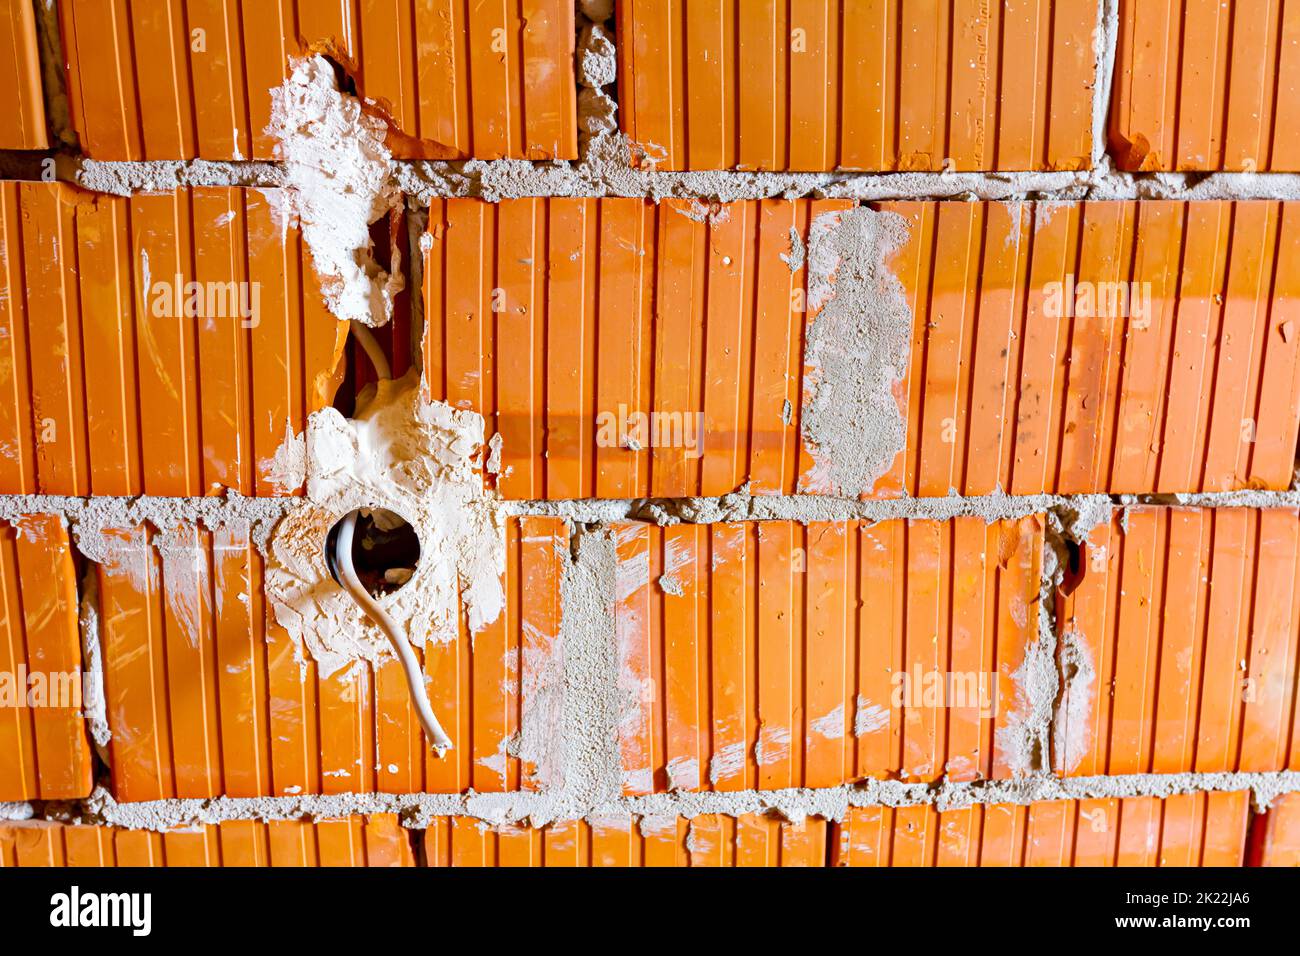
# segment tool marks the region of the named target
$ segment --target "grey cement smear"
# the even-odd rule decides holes
[[[1009,201],[1048,199],[1061,201],[1204,200],[1300,200],[1300,173],[1129,173],[1112,170],[1105,156],[1093,170],[1064,172],[818,173],[775,173],[732,170],[689,172],[649,171],[632,167],[630,151],[615,130],[603,129],[589,143],[586,161],[471,160],[457,161],[394,160],[395,185],[408,197],[424,207],[435,199],[472,197],[491,202],[530,197],[689,199],[724,202],[772,198],[835,198],[871,202],[904,200]],[[283,165],[274,162],[189,160],[185,161],[112,162],[58,156],[57,177],[94,191],[123,196],[165,192],[192,186],[284,187],[286,180]],[[14,165],[16,177],[37,177]]]
[[[1085,541],[1088,530],[1109,519],[1112,509],[1151,506],[1229,509],[1300,508],[1300,491],[1248,491],[1174,495],[1039,494],[1009,495],[999,491],[977,496],[911,497],[863,500],[826,495],[752,495],[746,486],[724,496],[675,498],[530,500],[504,502],[503,507],[507,514],[559,517],[578,524],[641,521],[663,526],[745,521],[795,521],[799,523],[859,520],[873,522],[920,519],[943,521],[972,516],[988,522],[1012,520],[1036,514],[1055,515],[1070,540]]]
[[[906,444],[906,425],[896,392],[908,366],[913,319],[903,285],[888,268],[887,259],[906,242],[910,229],[903,216],[858,208],[819,215],[811,225],[807,256],[809,321],[804,346],[805,381],[801,422],[803,444],[814,464],[799,480],[799,490],[855,497],[868,495],[878,479],[888,472]]]
[[[107,703],[104,686],[104,657],[100,625],[100,612],[97,576],[93,565],[87,565],[80,581],[79,628],[81,642],[83,681],[83,715],[91,741],[100,760],[107,766],[111,766],[110,742],[112,737],[107,714]]]
[[[1114,75],[1114,67],[1118,42],[1119,19],[1118,0],[1098,0],[1098,19],[1093,38],[1093,49],[1096,71],[1093,88],[1092,133],[1093,140],[1091,158],[1094,167],[1102,167],[1107,161],[1106,147],[1108,118]]]
[[[1300,508],[1300,490],[1211,492],[1167,495],[1009,495],[999,491],[979,496],[911,497],[863,500],[823,495],[753,496],[745,487],[726,496],[667,499],[574,499],[501,501],[503,514],[559,517],[578,525],[640,520],[661,525],[772,520],[807,522],[862,520],[875,522],[906,519],[950,520],[960,517],[978,517],[988,522],[1016,519],[1034,514],[1059,514],[1077,541],[1086,535],[1077,533],[1108,519],[1110,509],[1140,506],[1215,508]],[[257,544],[264,545],[271,529],[283,516],[306,505],[302,497],[247,497],[231,491],[222,496],[182,498],[159,496],[126,496],[0,495],[0,521],[13,521],[26,514],[61,514],[87,558],[103,557],[95,538],[102,529],[132,527],[145,524],[167,532],[183,524],[199,524],[210,529],[234,526],[249,527]]]
[[[304,505],[302,498],[267,498],[245,497],[231,492],[222,497],[190,498],[151,497],[82,497],[39,495],[0,495],[0,521],[13,521],[26,514],[59,514],[70,529],[74,543],[85,559],[102,564],[108,557],[103,531],[148,525],[162,532],[171,532],[184,525],[200,525],[211,530],[226,528],[246,529],[253,541],[264,553],[267,539],[273,527],[287,513]]]

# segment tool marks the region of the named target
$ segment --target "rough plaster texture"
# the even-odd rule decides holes
[[[677,791],[638,797],[618,797],[580,812],[571,809],[574,818],[593,819],[629,814],[650,821],[716,814],[727,815],[774,812],[794,822],[813,816],[839,821],[851,807],[934,805],[939,811],[988,804],[1028,804],[1041,801],[1176,795],[1211,791],[1250,792],[1255,809],[1265,810],[1282,794],[1300,790],[1300,771],[1266,773],[1142,774],[1061,778],[1043,772],[1009,780],[963,783],[913,784],[887,780],[868,780],[838,787],[713,792]],[[406,826],[420,830],[438,816],[471,816],[493,825],[517,822],[542,823],[554,818],[555,804],[545,795],[524,791],[502,794],[349,794],[256,798],[184,799],[119,803],[101,786],[86,801],[45,805],[46,817],[65,821],[156,830],[215,823],[235,819],[311,819],[375,813],[395,813]]]
[[[104,684],[104,665],[100,626],[100,614],[97,576],[93,566],[88,566],[81,580],[81,597],[79,609],[79,626],[81,639],[83,683],[82,693],[83,711],[92,743],[100,760],[106,765],[110,765],[110,750],[111,732],[107,716],[107,706]]]
[[[875,415],[875,444],[857,461],[845,453],[833,467],[836,496],[752,496],[746,487],[717,498],[495,502],[494,515],[553,515],[567,519],[574,536],[563,579],[562,631],[526,668],[520,731],[506,747],[529,765],[541,790],[500,794],[379,794],[117,803],[102,786],[85,802],[0,805],[0,819],[51,818],[159,829],[244,818],[275,819],[396,811],[411,828],[451,813],[495,823],[637,815],[643,829],[677,817],[774,811],[796,821],[812,814],[838,820],[850,806],[934,804],[938,807],[1249,789],[1258,809],[1300,785],[1297,772],[1101,776],[1061,779],[1050,774],[1051,748],[1069,740],[1070,714],[1096,690],[1077,634],[1060,632],[1051,598],[1068,541],[1081,541],[1118,506],[1156,504],[1232,508],[1300,507],[1300,491],[1140,496],[987,495],[862,501],[856,498],[898,440],[893,423]],[[1037,639],[1017,677],[1016,721],[997,744],[1018,774],[1011,780],[926,784],[877,779],[831,788],[713,793],[679,789],[647,797],[622,798],[617,729],[633,701],[620,681],[612,608],[618,589],[611,522],[630,519],[659,523],[778,520],[1011,519],[1042,514],[1047,531]],[[121,195],[197,186],[292,187],[298,214],[330,223],[309,239],[336,313],[376,324],[387,317],[400,270],[388,277],[375,264],[365,229],[403,200],[408,214],[407,253],[416,253],[426,205],[433,198],[471,196],[490,201],[529,196],[696,198],[703,217],[714,215],[718,202],[774,197],[971,200],[1300,199],[1300,174],[1130,174],[1113,171],[1103,149],[1118,28],[1118,0],[1100,0],[1093,46],[1099,64],[1093,103],[1093,169],[1075,172],[1009,173],[861,173],[665,172],[631,166],[629,144],[617,130],[612,0],[580,0],[575,65],[582,158],[579,162],[477,161],[393,161],[375,140],[336,129],[334,146],[362,149],[357,170],[364,193],[338,212],[324,141],[299,128],[304,109],[282,112],[287,162],[182,162],[104,163],[57,152],[56,176],[96,191]],[[265,554],[274,528],[319,506],[299,498],[255,499],[232,495],[200,499],[0,496],[0,521],[33,511],[63,514],[81,554],[91,562],[111,558],[102,530],[148,523],[167,536],[183,524],[246,527]],[[795,272],[808,261],[827,304],[873,344],[881,338],[862,323],[903,321],[881,262],[900,234],[879,214],[858,209],[815,231],[809,249],[794,234],[785,260]],[[38,4],[45,71],[61,81],[47,85],[47,106],[60,141],[72,145],[50,0]],[[356,132],[368,118],[320,69],[302,85],[334,119]],[[99,670],[94,573],[83,580],[82,620],[89,670]],[[33,180],[45,171],[36,156],[0,154],[0,173]],[[827,409],[810,427],[826,449],[848,440]],[[92,737],[102,753],[108,730],[97,704],[87,703]],[[669,767],[673,784],[695,787],[708,767]],[[884,398],[885,369],[878,367],[860,394]],[[417,342],[422,323],[418,270],[410,273]],[[302,458],[286,455],[286,467],[307,466],[305,443]],[[895,363],[900,361],[897,341],[880,353]],[[873,718],[860,704],[853,726]],[[659,585],[671,593],[676,582],[666,574]],[[419,255],[407,255],[410,271],[419,269]]]
[[[1097,168],[1106,162],[1107,122],[1113,84],[1119,25],[1119,0],[1101,0],[1098,4],[1098,22],[1093,38],[1093,52],[1097,70],[1093,87],[1092,132],[1092,165]]]
[[[456,640],[462,607],[472,634],[496,620],[505,604],[502,581],[505,565],[504,525],[497,503],[484,493],[478,462],[484,446],[482,415],[422,399],[417,369],[397,380],[383,380],[361,392],[354,418],[346,419],[332,407],[311,414],[305,440],[307,501],[278,522],[269,541],[266,593],[278,622],[317,663],[324,677],[358,660],[380,661],[393,653],[386,638],[331,576],[324,557],[324,546],[332,527],[347,513],[359,509],[384,509],[409,522],[420,542],[420,558],[405,586],[378,600],[413,645]]]
[[[913,318],[903,286],[889,268],[887,260],[906,240],[910,230],[903,216],[861,208],[822,214],[812,222],[808,247],[808,310],[813,314],[804,342],[805,390],[801,420],[803,443],[814,464],[800,479],[799,491],[856,497],[869,495],[876,481],[890,469],[906,442],[906,428],[897,390],[907,370]]]
[[[271,121],[267,131],[277,138],[276,155],[284,164],[291,212],[301,223],[303,237],[311,251],[322,293],[331,312],[340,319],[380,327],[392,318],[394,296],[404,287],[400,258],[395,252],[391,273],[382,269],[375,258],[369,227],[397,209],[403,201],[392,180],[393,158],[385,143],[386,127],[383,120],[366,112],[357,98],[340,92],[332,65],[321,55],[300,60],[280,88],[271,92]]]

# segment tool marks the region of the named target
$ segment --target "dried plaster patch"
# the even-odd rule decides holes
[[[809,312],[815,314],[808,327],[805,346],[806,377],[802,419],[803,442],[814,463],[800,479],[799,491],[855,497],[867,496],[905,446],[906,428],[897,390],[906,371],[913,318],[903,287],[887,266],[887,260],[906,240],[909,229],[904,217],[863,208],[821,214],[812,224],[807,254]]]
[[[327,305],[336,317],[373,326],[385,325],[392,316],[393,298],[403,287],[398,247],[394,244],[392,272],[385,271],[376,261],[369,226],[402,206],[402,198],[394,183],[394,160],[385,144],[386,126],[382,119],[365,112],[357,98],[340,93],[332,66],[321,56],[300,59],[282,86],[271,93],[272,107],[268,132],[277,138],[276,156],[284,162],[291,211],[301,221],[303,237],[311,251]]]
[[[409,521],[420,542],[420,559],[409,581],[397,591],[379,599],[413,644],[456,639],[462,606],[472,633],[495,621],[505,605],[502,581],[505,565],[504,516],[483,489],[479,462],[484,444],[482,416],[421,399],[418,372],[413,370],[401,379],[383,381],[362,393],[353,420],[331,408],[315,412],[309,419],[305,440],[307,503],[283,517],[270,538],[266,591],[277,619],[328,675],[356,660],[378,661],[391,652],[385,638],[329,574],[324,551],[329,531],[342,516],[358,508],[383,508]]]
[[[1058,769],[1068,773],[1074,771],[1092,746],[1090,716],[1094,702],[1096,671],[1084,635],[1078,631],[1076,623],[1070,620],[1060,636],[1058,650],[1058,664],[1062,683],[1060,697],[1055,709],[1052,739],[1054,762]]]

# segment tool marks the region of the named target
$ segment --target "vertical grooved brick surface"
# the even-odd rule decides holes
[[[1278,797],[1266,812],[1262,850],[1259,865],[1278,867],[1300,867],[1300,795],[1290,793]]]
[[[864,170],[1027,170],[1088,168],[1092,149],[1093,34],[1097,26],[1097,5],[1077,0],[1053,0],[939,3],[930,1],[837,3],[827,0],[618,0],[620,123],[645,164],[663,169]]]
[[[0,194],[0,493],[197,496],[232,488],[242,494],[274,495],[297,490],[273,482],[272,458],[288,434],[303,431],[308,414],[329,404],[337,386],[346,327],[326,311],[309,257],[297,229],[280,226],[275,191],[214,187],[124,198],[95,195],[64,184],[3,183]]]
[[[493,827],[471,818],[443,817],[431,821],[423,836],[426,865],[445,867],[693,867],[824,867],[830,823],[813,817],[797,825],[760,814],[745,814],[737,817],[705,815],[688,820],[675,818],[636,818],[629,815],[556,823],[540,828],[512,825]]]
[[[413,158],[574,159],[577,155],[576,87],[573,70],[574,12],[572,4],[543,0],[434,0],[419,4],[382,4],[360,0],[260,0],[251,4],[222,0],[58,0],[72,119],[86,155],[99,160],[273,159],[275,142],[266,130],[270,117],[270,93],[290,73],[290,59],[314,52],[329,55],[355,79],[358,94],[394,127],[388,139],[394,155]]]
[[[1111,522],[1093,530],[1082,554],[1083,574],[1077,589],[1059,601],[1064,644],[1074,650],[1067,658],[1067,684],[1058,705],[1053,764],[1058,772],[1076,775],[1237,771],[1258,772],[1300,768],[1300,738],[1295,737],[1297,669],[1300,650],[1300,514],[1296,509],[1197,509],[1142,506],[1116,512]]]
[[[1007,866],[1119,866],[1126,867],[1181,866],[1239,866],[1243,864],[1250,805],[1247,792],[1217,792],[1172,796],[1167,798],[1143,797],[1038,802],[1025,806],[1002,804],[979,805],[939,812],[932,806],[852,808],[843,822],[832,825],[831,865],[860,867]]]
[[[26,0],[4,0],[0,5],[0,48],[6,52],[0,59],[0,149],[37,150],[49,147],[34,6]]]
[[[528,199],[489,204],[470,198],[433,201],[425,252],[425,379],[432,398],[481,412],[504,442],[499,489],[506,498],[675,496],[728,493],[748,479],[757,493],[788,493],[797,480],[799,383],[803,334],[803,270],[793,273],[787,261],[792,230],[806,238],[812,216],[849,207],[845,202],[767,201],[723,205],[711,224],[699,220],[701,205],[680,201]],[[635,422],[655,413],[655,439]],[[638,434],[651,445],[635,450]]]
[[[1029,642],[1036,639],[1042,531],[1036,518],[985,525],[982,519],[960,518],[945,522],[760,522],[666,527],[638,524],[615,525],[619,601],[615,607],[620,689],[635,704],[619,724],[625,794],[640,794],[672,788],[731,790],[833,786],[864,777],[894,776],[914,781],[1008,777],[1012,769],[994,738],[1024,719],[1015,679]],[[963,679],[940,689],[953,673]]]
[[[224,795],[247,797],[310,793],[517,791],[532,772],[504,750],[508,738],[518,730],[521,672],[528,687],[530,659],[521,660],[523,643],[553,639],[558,632],[559,555],[567,552],[567,534],[557,518],[519,518],[507,523],[507,607],[500,618],[472,639],[465,629],[453,643],[427,645],[420,651],[432,706],[456,746],[445,759],[435,758],[422,736],[398,662],[389,657],[377,668],[362,664],[322,677],[314,661],[299,662],[293,641],[276,621],[262,594],[264,562],[244,527],[230,525],[211,531],[184,525],[164,535],[143,527],[108,530],[108,559],[98,567],[114,795],[120,802]]]
[[[1195,0],[1179,3],[1161,0],[1120,0],[1118,42],[1109,123],[1109,151],[1118,169],[1144,171],[1183,170],[1300,171],[1300,10],[1292,3],[1275,0]]]
[[[162,832],[95,826],[69,826],[40,822],[0,823],[0,867],[326,867],[412,867],[416,865],[408,832],[401,827],[395,815],[375,815],[310,821],[268,821],[239,820]]]
[[[1300,427],[1300,207],[1296,203],[1147,201],[1070,203],[886,203],[878,208],[907,219],[911,237],[889,261],[913,312],[909,365],[899,391],[906,445],[872,490],[879,497],[1098,492],[1157,493],[1289,487]],[[793,494],[811,466],[799,411],[804,390],[805,272],[788,267],[790,229],[806,239],[812,219],[848,207],[844,202],[764,200],[706,208],[689,201],[526,199],[490,204],[471,199],[435,200],[425,249],[425,372],[431,397],[481,412],[504,443],[500,493],[514,499],[720,495],[747,483],[754,494]]]
[[[76,573],[68,532],[61,516],[32,513],[0,526],[0,720],[0,801],[63,800],[88,796],[92,788],[92,755],[83,717],[82,655],[79,631]]]
[[[1300,426],[1300,283],[1300,204],[1145,201],[1069,203],[892,203],[882,206],[909,219],[912,236],[893,264],[914,311],[911,369],[907,381],[907,453],[876,487],[888,495],[900,487],[917,496],[1055,492],[1159,493],[1290,487]]]

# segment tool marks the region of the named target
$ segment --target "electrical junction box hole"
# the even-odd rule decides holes
[[[358,509],[352,549],[352,561],[358,577],[364,587],[375,597],[396,592],[407,583],[413,574],[420,558],[420,546],[418,536],[409,522],[397,513],[381,508]],[[339,576],[333,557],[342,518],[331,528],[326,541],[326,559],[332,575],[339,582]]]

